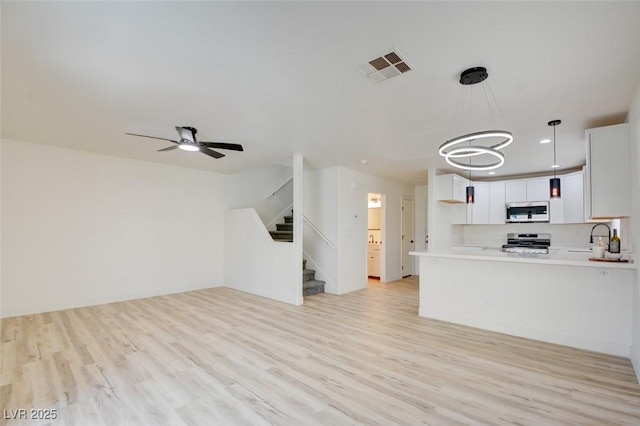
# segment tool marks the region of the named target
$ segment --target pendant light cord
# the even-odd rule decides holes
[[[554,146],[554,178],[556,178],[557,163],[556,158],[556,125],[554,125],[553,128]]]
[[[469,186],[473,186],[471,179],[471,170],[470,168],[468,172],[469,176]],[[471,156],[469,156],[469,166],[471,166]],[[469,141],[469,147],[471,147],[471,141]]]

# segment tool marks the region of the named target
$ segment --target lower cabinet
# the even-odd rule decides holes
[[[374,277],[380,277],[380,256],[381,250],[379,246],[368,246],[368,275]]]

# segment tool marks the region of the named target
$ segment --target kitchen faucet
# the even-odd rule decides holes
[[[605,223],[596,223],[598,224],[594,225],[591,231],[590,239],[589,243],[593,244],[593,237],[594,237],[593,233],[596,227],[600,226],[604,226],[608,229],[608,233],[607,238],[608,238],[607,249],[608,251],[611,240],[611,231],[609,226]],[[604,237],[604,235],[602,235],[598,237]],[[599,235],[594,235],[597,236]]]
[[[372,235],[369,236],[369,241],[370,243],[374,243],[374,236]]]

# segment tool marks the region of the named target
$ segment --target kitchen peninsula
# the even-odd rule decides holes
[[[588,261],[589,253],[562,252],[544,255],[525,255],[478,250],[471,252],[458,251],[440,252],[410,252],[420,258],[420,296],[419,315],[425,317],[513,335],[625,357],[629,357],[632,338],[633,279],[636,265],[632,263]]]

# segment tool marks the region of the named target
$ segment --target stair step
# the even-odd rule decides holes
[[[311,280],[303,282],[303,296],[308,296],[321,293],[325,293],[324,292],[325,281],[315,280]]]
[[[293,223],[293,216],[284,216],[285,223]]]
[[[310,281],[315,279],[315,272],[317,271],[310,269],[303,269],[303,281]]]
[[[275,239],[292,239],[293,237],[293,232],[291,231],[269,231],[270,235]]]
[[[277,231],[293,231],[293,223],[279,223],[277,224],[276,225]]]

